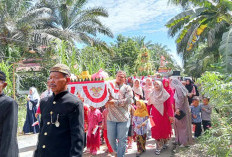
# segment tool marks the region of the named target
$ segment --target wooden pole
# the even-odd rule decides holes
[[[16,99],[15,85],[15,63],[13,63],[13,98]]]

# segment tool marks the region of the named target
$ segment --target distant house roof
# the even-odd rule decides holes
[[[16,72],[35,71],[40,71],[42,67],[41,67],[40,63],[42,59],[25,59],[27,60],[23,60],[19,62],[17,67],[16,68]]]

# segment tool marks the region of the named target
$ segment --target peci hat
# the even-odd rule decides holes
[[[65,74],[69,76],[71,76],[70,69],[67,65],[63,64],[57,64],[51,68],[50,71],[51,72],[59,72]]]
[[[5,81],[6,81],[6,76],[4,72],[0,71],[0,80]]]

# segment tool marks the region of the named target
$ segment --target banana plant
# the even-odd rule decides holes
[[[231,26],[228,32],[225,32],[222,37],[222,40],[220,44],[219,51],[223,58],[223,65],[226,72],[230,72],[231,74],[232,70],[232,26]]]

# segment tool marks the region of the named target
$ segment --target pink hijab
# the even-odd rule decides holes
[[[160,87],[160,89],[158,90],[155,89],[155,87],[150,95],[150,97],[148,103],[149,105],[153,104],[155,108],[159,111],[161,115],[163,115],[164,109],[164,102],[170,97],[169,93],[165,90],[161,81],[155,81],[155,83],[158,83]]]
[[[146,83],[144,87],[143,87],[145,95],[145,99],[148,100],[151,92],[152,92],[152,91],[154,87],[152,82],[152,78],[147,78],[145,82],[146,82]],[[149,83],[147,83],[148,80],[149,82]],[[151,83],[151,85],[148,84],[150,83]]]

